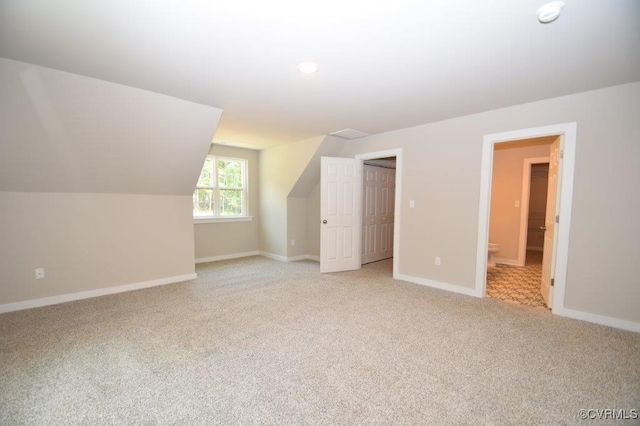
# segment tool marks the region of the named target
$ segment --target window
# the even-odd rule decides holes
[[[247,161],[243,159],[207,156],[200,175],[193,197],[193,215],[195,219],[247,217]]]

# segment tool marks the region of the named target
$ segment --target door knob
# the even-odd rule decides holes
[[[546,226],[540,226],[540,229],[544,231],[545,230],[547,229]]]
[[[327,224],[327,220],[326,219],[322,221],[323,224]]]

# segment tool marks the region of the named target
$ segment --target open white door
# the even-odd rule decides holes
[[[552,283],[555,259],[554,253],[556,248],[554,244],[555,238],[556,224],[557,186],[558,170],[560,158],[560,136],[550,146],[549,168],[547,194],[547,202],[544,227],[540,227],[544,230],[541,289],[541,293],[548,307],[552,308],[553,292]]]
[[[321,157],[321,233],[320,272],[325,273],[361,269],[361,240],[362,166],[362,160],[357,159]]]

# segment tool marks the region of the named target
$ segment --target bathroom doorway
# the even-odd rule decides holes
[[[549,155],[552,144],[559,136],[550,136],[505,142],[494,146],[489,235],[489,242],[497,252],[492,254],[494,258],[487,266],[486,296],[517,304],[546,308],[546,303],[541,293],[542,271],[542,253],[547,189],[547,177],[543,176],[545,164],[548,170]],[[539,250],[536,251],[539,236]]]
[[[549,294],[545,304],[555,313],[563,313],[566,278],[574,167],[576,138],[576,122],[486,135],[483,139],[483,147],[479,212],[479,226],[475,293],[480,297],[487,297],[487,253],[490,240],[490,224],[496,225],[499,233],[492,233],[492,238],[502,238],[500,232],[505,231],[511,222],[507,220],[498,220],[492,208],[496,201],[500,201],[503,209],[517,210],[519,217],[522,200],[512,192],[493,189],[494,150],[498,151],[502,145],[505,150],[509,148],[507,144],[548,137],[555,139],[548,153],[550,166],[553,170],[554,191],[549,193],[547,199],[553,203],[548,207],[545,219],[546,233],[543,266],[542,283],[547,278]],[[498,261],[507,266],[518,266],[518,246],[522,243],[526,251],[526,232],[523,239],[510,237],[505,240],[505,245],[500,247],[502,253],[498,252]],[[540,293],[544,287],[540,282]],[[518,180],[522,189],[522,180]],[[497,193],[498,199],[492,199]],[[522,264],[526,261],[523,255]],[[516,217],[516,227],[519,222]]]

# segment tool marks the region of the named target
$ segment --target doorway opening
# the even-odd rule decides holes
[[[543,308],[548,307],[541,292],[543,257],[543,243],[547,196],[555,197],[555,187],[549,192],[548,183],[549,156],[553,143],[559,136],[558,135],[502,143],[494,146],[490,209],[489,234],[489,245],[490,261],[487,265],[486,288],[486,296],[517,304]]]
[[[393,258],[393,250],[395,194],[396,156],[383,158],[366,160],[363,163],[362,217],[361,265],[364,265]],[[392,267],[392,262],[384,262],[391,273]]]
[[[555,196],[548,196],[545,218],[545,232],[540,290],[544,296],[546,290],[545,304],[552,309],[553,313],[562,314],[564,310],[564,299],[566,283],[568,255],[576,139],[576,123],[565,123],[556,125],[485,135],[483,139],[482,164],[481,169],[477,255],[476,268],[476,283],[474,294],[479,297],[485,297],[487,286],[487,272],[492,196],[492,182],[494,162],[494,148],[504,144],[552,136],[557,143],[549,152],[549,180],[555,187]],[[519,238],[519,243],[507,242],[503,254],[507,260],[511,259],[514,265],[518,265],[519,257],[513,254],[518,251],[518,245],[523,246],[522,265],[526,260],[526,229],[523,238]],[[517,198],[510,197],[510,208],[521,208]]]
[[[362,221],[362,241],[361,250],[362,256],[361,263],[384,273],[391,268],[393,277],[397,278],[399,271],[400,214],[401,202],[402,149],[393,149],[380,151],[356,155],[355,158],[363,161]]]

